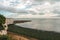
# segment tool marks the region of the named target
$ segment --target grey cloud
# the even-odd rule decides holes
[[[55,3],[53,3],[53,1],[59,1],[59,0],[35,0],[34,3],[33,2],[30,8],[32,8],[32,6],[37,7],[39,5],[39,8],[40,8],[40,6],[42,6],[42,8],[41,9],[39,9],[39,11],[38,12],[40,15],[42,13],[44,14],[43,12],[45,12],[46,7],[45,9],[43,9],[45,7],[41,5],[44,5],[45,4],[44,1],[46,2],[46,1],[49,2],[51,5],[50,5],[51,7],[48,7],[47,10],[49,10],[50,11],[50,13],[52,12],[53,13],[55,12],[55,13],[60,13],[59,11],[60,9],[59,10],[58,9],[57,10],[55,8],[57,8],[57,5],[55,6],[55,8],[52,5],[55,5]],[[21,14],[29,14],[29,13],[35,15],[37,13],[33,11],[28,11],[29,10],[29,8],[27,8],[28,10],[25,9],[17,9],[13,7],[5,7],[5,6],[2,6],[2,4],[0,5],[0,10],[8,11],[13,13],[18,13],[19,14],[21,13]],[[53,10],[53,11],[51,11],[51,10]],[[53,3],[53,4],[50,3]],[[50,9],[52,9],[50,10]],[[60,8],[60,7],[59,7]]]
[[[10,7],[8,7],[0,6],[0,10],[6,11],[14,13],[23,14],[30,14],[28,13],[33,14],[37,14],[35,12],[26,10],[22,10],[18,9],[20,10]]]
[[[0,10],[8,11],[12,12],[17,11],[13,8],[9,7],[0,6]]]
[[[37,1],[60,1],[60,0],[34,0]]]
[[[14,13],[27,13],[27,11],[25,10],[18,10],[14,8],[10,7],[8,7],[0,6],[0,10],[8,11]]]
[[[60,1],[60,0],[50,0],[53,1]]]

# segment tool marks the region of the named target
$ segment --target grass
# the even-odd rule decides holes
[[[7,35],[0,35],[0,40],[13,40]]]
[[[27,37],[31,37],[36,38],[40,40],[60,40],[60,33],[53,32],[51,31],[47,31],[37,30],[33,29],[25,28],[12,24],[9,24],[11,25],[7,25],[9,26],[8,31],[19,34],[20,35],[26,35]]]

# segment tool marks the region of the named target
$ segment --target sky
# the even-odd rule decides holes
[[[60,17],[60,0],[0,0],[0,14],[1,14],[8,18],[36,18],[49,17]]]

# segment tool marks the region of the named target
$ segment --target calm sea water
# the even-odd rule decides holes
[[[50,31],[60,32],[60,18],[38,18],[40,19],[36,18],[37,19],[32,18],[34,19],[19,19],[22,20],[31,20],[31,22],[29,22],[17,24],[15,25],[18,25],[22,27],[30,28],[39,30]]]

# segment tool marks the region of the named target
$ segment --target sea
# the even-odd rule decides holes
[[[31,20],[31,22],[28,22],[16,24],[16,25],[26,28],[37,29],[38,30],[49,31],[60,32],[60,18],[19,18],[14,20]]]

